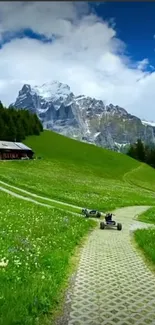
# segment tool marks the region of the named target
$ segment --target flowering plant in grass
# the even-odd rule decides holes
[[[122,180],[120,174],[120,180],[109,178],[101,171],[101,176],[90,171],[88,173],[84,172],[76,165],[71,165],[72,168],[60,162],[55,162],[44,160],[40,162],[22,162],[22,164],[14,162],[7,163],[0,165],[3,177],[6,181],[28,190],[34,193],[42,195],[56,200],[80,206],[85,206],[94,209],[99,209],[102,211],[114,209],[116,207],[132,205],[150,205],[154,204],[154,194],[142,188],[137,188],[138,184],[136,178],[136,170],[127,177],[136,182],[136,186]],[[143,178],[143,174],[141,174],[141,168],[137,172],[139,176],[139,180]]]
[[[50,209],[14,198],[0,191],[0,203],[1,207],[0,220],[0,316],[0,324],[11,325],[13,324],[30,325],[38,324],[44,317],[50,313],[50,318],[58,303],[62,287],[68,271],[70,257],[73,253],[75,246],[79,243],[81,239],[94,225],[93,221],[66,214],[55,209]]]

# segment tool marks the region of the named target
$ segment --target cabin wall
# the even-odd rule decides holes
[[[20,151],[12,150],[0,150],[0,160],[10,160],[17,159],[15,160],[19,159],[19,160],[24,157],[28,156],[31,159],[33,156],[33,152],[29,151],[25,151],[21,150],[23,151],[18,150]]]

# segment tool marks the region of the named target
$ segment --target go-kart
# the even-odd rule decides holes
[[[105,219],[105,223],[104,221],[100,222],[100,229],[105,229],[107,226],[107,228],[111,228],[116,227],[118,231],[122,230],[122,224],[120,223],[115,222],[117,221],[112,220],[113,213],[112,215],[112,213],[108,213],[107,215],[106,213]]]
[[[85,217],[89,218],[87,217],[93,217],[100,218],[101,216],[101,212],[100,212],[96,210],[90,210],[85,208],[83,209],[82,210],[82,214],[86,216]]]

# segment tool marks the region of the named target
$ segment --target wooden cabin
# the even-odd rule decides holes
[[[34,154],[34,153],[31,148],[28,147],[24,144],[19,142],[1,141],[0,142],[0,160],[12,160],[17,159],[15,160],[28,159],[32,159]]]

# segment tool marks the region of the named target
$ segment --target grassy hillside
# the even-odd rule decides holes
[[[25,143],[29,146],[33,148],[37,156],[41,156],[42,160],[11,162],[1,162],[0,167],[0,179],[4,180],[36,193],[58,200],[76,205],[105,210],[112,209],[116,207],[141,204],[142,205],[149,204],[154,205],[154,193],[145,191],[141,186],[154,190],[155,176],[155,171],[151,168],[145,165],[141,165],[140,163],[125,155],[100,148],[84,143],[79,142],[62,136],[50,131],[45,131],[39,136],[34,136],[28,137]]]
[[[70,166],[73,164],[79,168],[83,171],[87,170],[87,172],[94,173],[99,176],[104,176],[104,178],[120,179],[123,174],[134,168],[138,167],[138,162],[132,159],[130,159],[126,156],[121,154],[116,153],[112,151],[97,147],[93,145],[88,144],[73,140],[53,132],[45,131],[39,138],[35,136],[28,137],[26,141],[27,145],[33,147],[37,155],[39,155],[46,159],[57,161]],[[110,168],[115,167],[116,168]]]
[[[2,217],[0,219],[0,283],[0,325],[24,325],[45,324],[45,316],[50,312],[50,325],[53,313],[60,299],[61,289],[70,266],[69,261],[75,247],[80,241],[83,236],[94,226],[94,222],[86,219],[70,215],[60,211],[38,206],[32,203],[22,201],[7,194],[0,191],[0,214]]]
[[[135,185],[139,186],[140,187],[148,190],[151,191],[155,192],[155,169],[143,163],[142,163],[138,169],[134,170],[130,173],[126,175],[126,181],[128,181]]]
[[[78,207],[63,206],[64,210],[60,212],[61,202],[71,203],[77,206],[83,206],[100,209],[104,211],[123,206],[136,205],[154,205],[155,197],[155,171],[151,168],[132,159],[127,156],[66,138],[53,132],[46,131],[39,136],[31,136],[24,142],[35,151],[36,155],[43,158],[30,161],[0,161],[0,180],[12,185],[11,190],[24,196],[35,198],[32,194],[40,194],[43,198],[37,198],[38,202],[47,203],[56,209],[38,206],[31,203],[25,202],[0,192],[0,203],[1,207],[0,230],[1,234],[0,241],[1,250],[0,255],[0,303],[0,325],[36,325],[49,323],[60,298],[69,267],[69,262],[76,246],[94,225],[93,221],[87,220],[68,213],[67,209],[78,213]],[[146,235],[144,230],[141,234],[138,230],[136,237],[141,247],[146,248],[145,239],[149,242],[151,247],[154,233]],[[142,218],[154,218],[154,209],[148,214]],[[14,184],[22,189],[29,190],[30,193],[21,192],[20,189],[13,189]],[[139,234],[143,235],[144,241],[140,240]],[[146,253],[151,254],[151,249]],[[149,255],[153,259],[155,255]],[[52,201],[57,200],[62,202]]]
[[[155,207],[152,207],[149,209],[144,213],[139,216],[139,220],[146,223],[155,224]]]

